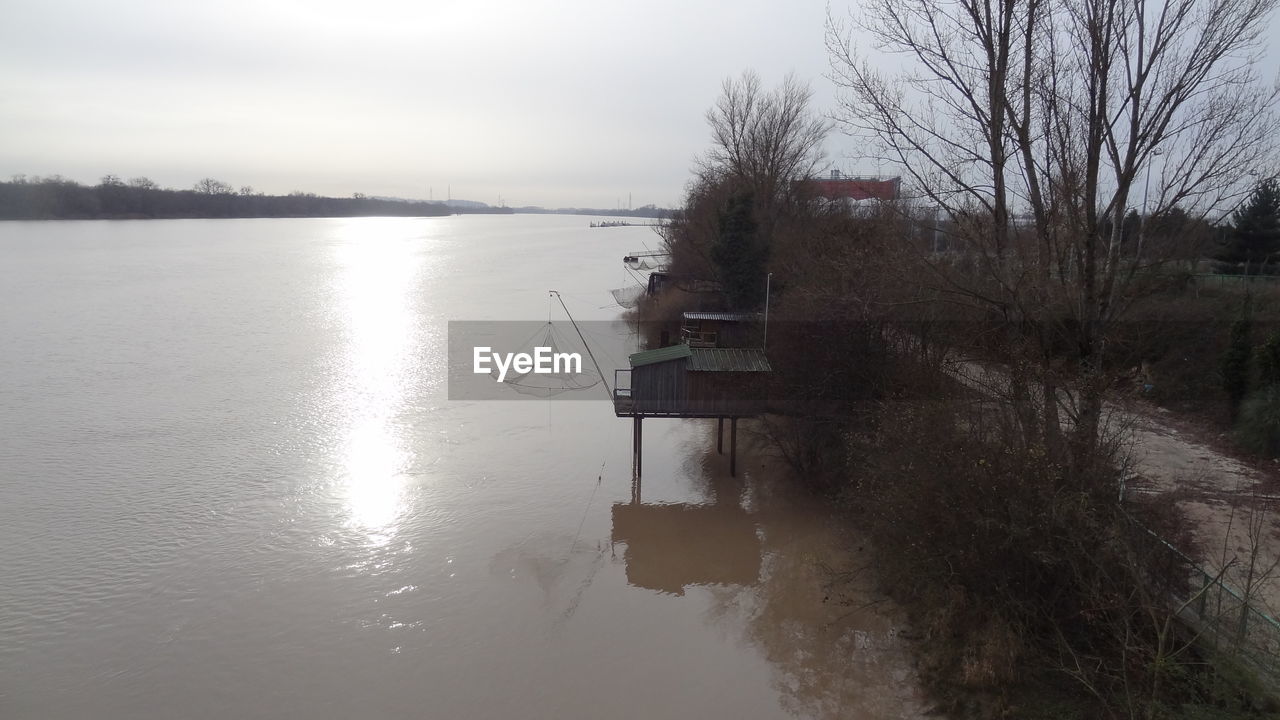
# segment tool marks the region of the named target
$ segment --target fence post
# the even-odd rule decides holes
[[[1204,620],[1205,616],[1208,591],[1211,579],[1207,572],[1202,571],[1203,581],[1198,603],[1197,614],[1200,619]]]

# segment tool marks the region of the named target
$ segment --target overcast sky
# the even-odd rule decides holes
[[[473,0],[218,0],[211,2],[123,0],[0,0],[0,176],[60,174],[90,184],[108,172],[124,177],[147,176],[164,186],[187,187],[206,176],[272,193],[300,190],[332,195],[369,194],[442,199],[446,196],[512,205],[616,207],[619,203],[673,205],[680,200],[692,160],[709,142],[704,113],[717,97],[723,79],[752,67],[771,86],[790,70],[812,83],[820,111],[832,107],[823,37],[827,0],[760,1]],[[849,141],[835,135],[827,152],[845,172],[877,171],[842,159]],[[833,1],[832,11],[843,15],[854,0]]]

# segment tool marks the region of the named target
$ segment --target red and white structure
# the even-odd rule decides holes
[[[839,170],[832,170],[830,177],[812,178],[804,181],[807,186],[813,189],[816,195],[829,200],[868,201],[893,201],[900,198],[901,190],[901,177],[857,177],[842,174]]]

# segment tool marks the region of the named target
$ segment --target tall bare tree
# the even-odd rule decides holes
[[[702,175],[717,178],[730,178],[745,184],[762,204],[775,202],[791,191],[791,182],[811,175],[821,158],[821,146],[830,128],[829,123],[811,111],[812,89],[789,73],[776,88],[767,91],[762,88],[759,76],[748,69],[738,79],[729,78],[724,81],[721,96],[705,116],[712,132],[713,145],[701,160]]]
[[[810,86],[788,74],[777,87],[765,90],[758,75],[748,70],[739,77],[726,79],[715,105],[705,114],[713,140],[710,148],[696,160],[695,175],[688,190],[683,211],[659,231],[673,254],[672,268],[678,275],[736,277],[738,285],[763,290],[765,264],[779,229],[793,213],[798,181],[810,176],[822,158],[822,144],[832,124],[812,110]],[[737,238],[750,248],[736,247],[719,252],[721,261],[712,260],[712,246],[725,243],[724,220],[736,213],[746,207],[754,228],[749,238]]]
[[[1266,21],[1278,0],[864,0],[852,22],[829,20],[827,38],[834,79],[842,91],[837,118],[845,130],[868,140],[868,155],[899,166],[922,203],[940,208],[956,241],[980,269],[968,279],[940,271],[946,291],[994,310],[1013,327],[1040,327],[1039,362],[1028,377],[1039,407],[1022,424],[1027,442],[1043,445],[1076,468],[1090,461],[1098,446],[1106,381],[1101,371],[1110,331],[1131,300],[1133,280],[1162,259],[1138,237],[1126,243],[1124,216],[1136,207],[1150,218],[1178,208],[1197,218],[1219,214],[1250,186],[1250,173],[1275,174],[1277,86],[1263,86],[1253,69]],[[1046,345],[1066,338],[1078,358],[1070,393],[1063,393]],[[901,72],[886,75],[853,40],[855,27],[873,38],[873,49],[906,61]],[[1150,200],[1146,188],[1153,172],[1157,180]],[[1016,376],[1011,386],[1030,392]]]

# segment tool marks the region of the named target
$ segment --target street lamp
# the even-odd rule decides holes
[[[762,347],[767,349],[767,339],[768,319],[769,307],[770,291],[772,272],[768,272],[766,280],[766,298],[764,318],[764,326],[762,343]]]
[[[1154,148],[1149,155],[1147,162],[1141,220],[1136,251],[1136,258],[1140,259],[1145,235],[1145,229],[1148,222],[1148,204],[1149,188],[1151,169],[1153,163],[1152,159],[1161,155],[1165,152],[1160,148]]]
[[[1146,178],[1144,188],[1143,217],[1146,217],[1150,178],[1152,162],[1150,162],[1150,158],[1158,157],[1164,154],[1163,149],[1157,148],[1152,150],[1146,169]]]

